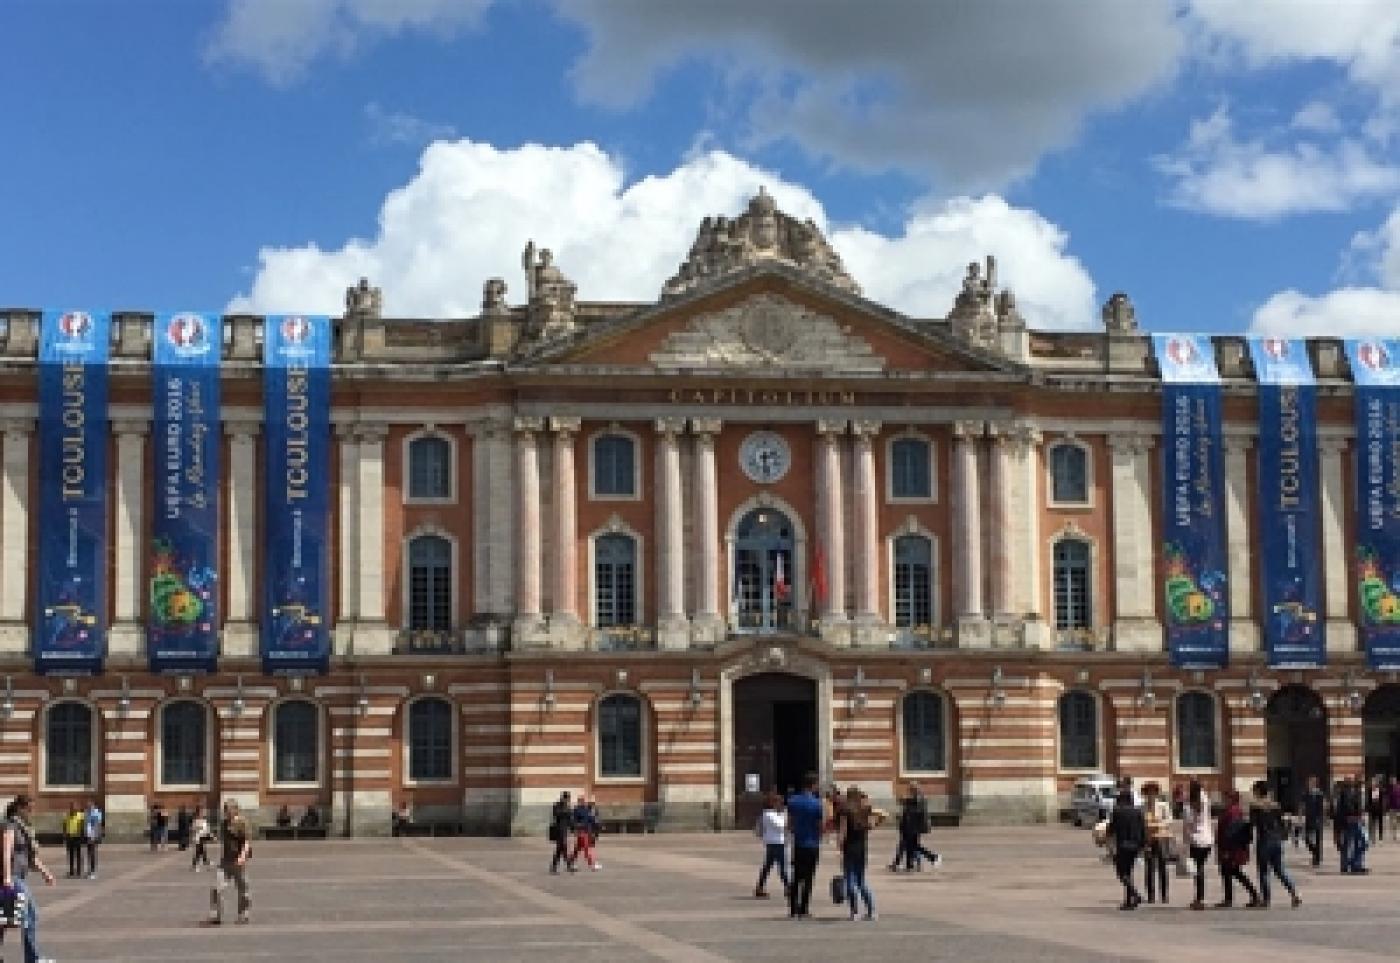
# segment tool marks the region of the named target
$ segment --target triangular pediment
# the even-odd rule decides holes
[[[953,338],[943,323],[914,320],[857,295],[779,264],[757,266],[705,287],[642,309],[611,322],[595,325],[567,344],[558,345],[531,358],[533,364],[552,365],[624,367],[660,371],[700,371],[751,375],[794,370],[872,376],[895,371],[1018,374],[1026,370],[1016,363]]]

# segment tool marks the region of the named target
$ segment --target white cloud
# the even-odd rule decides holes
[[[719,150],[693,155],[673,171],[627,183],[619,163],[590,143],[564,148],[527,145],[509,150],[462,140],[434,143],[425,150],[417,175],[383,201],[377,237],[349,239],[339,249],[323,250],[314,245],[263,248],[252,287],[232,301],[229,310],[270,312],[290,310],[340,312],[345,287],[363,275],[384,288],[387,313],[402,316],[471,316],[479,310],[481,283],[492,275],[506,278],[520,299],[520,253],[527,239],[554,250],[557,265],[578,283],[581,300],[656,300],[662,284],[686,256],[700,222],[706,215],[737,213],[762,184],[792,216],[813,219],[827,234],[868,296],[915,316],[940,317],[948,312],[967,263],[989,253],[997,255],[1003,279],[1016,289],[1021,310],[1034,327],[1091,327],[1097,322],[1093,284],[1080,262],[1067,252],[1067,235],[1032,211],[1013,207],[996,195],[916,204],[900,233],[888,237],[859,227],[830,227],[820,202],[808,190]]]
[[[1318,101],[1311,101],[1296,112],[1290,124],[1294,129],[1320,134],[1332,134],[1340,132],[1342,125],[1341,121],[1334,109],[1328,104]]]
[[[1395,335],[1400,332],[1400,291],[1371,287],[1348,287],[1334,290],[1319,296],[1311,296],[1292,289],[1277,293],[1256,311],[1251,329],[1260,333],[1273,333],[1297,336],[1311,335],[1344,336],[1374,333]]]
[[[366,120],[370,128],[370,141],[377,145],[404,145],[418,147],[433,141],[455,137],[456,131],[452,125],[432,122],[405,112],[386,109],[375,101],[370,101],[364,111]]]
[[[315,60],[326,55],[347,57],[366,40],[413,30],[449,35],[476,25],[493,0],[229,0],[227,11],[206,48],[207,62],[241,64],[257,69],[273,84],[284,85],[298,80]]]
[[[1174,180],[1168,200],[1175,205],[1212,214],[1245,219],[1270,220],[1294,213],[1347,210],[1358,202],[1400,192],[1400,168],[1376,158],[1366,144],[1350,138],[1324,145],[1305,139],[1282,144],[1271,132],[1249,139],[1237,137],[1228,107],[1222,105],[1209,117],[1193,122],[1186,142],[1176,153],[1155,159],[1159,170]],[[1314,111],[1308,122],[1322,123],[1321,113]]]

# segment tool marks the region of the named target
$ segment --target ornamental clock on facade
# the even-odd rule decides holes
[[[770,484],[778,481],[786,475],[791,462],[791,453],[787,442],[779,435],[770,431],[759,431],[750,435],[742,442],[739,453],[742,471],[752,480],[762,484]]]

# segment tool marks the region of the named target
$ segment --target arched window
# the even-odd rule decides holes
[[[939,694],[927,691],[919,691],[904,696],[902,708],[903,765],[905,772],[945,772],[947,767],[944,716],[944,700]]]
[[[453,711],[450,702],[440,698],[421,698],[410,704],[408,712],[409,776],[410,780],[450,780],[453,775]]]
[[[303,699],[279,703],[274,710],[273,731],[274,783],[314,783],[318,781],[319,765],[319,737],[317,706]]]
[[[596,436],[592,445],[593,495],[604,497],[636,497],[636,461],[635,442],[631,437],[618,433],[609,433]]]
[[[890,447],[890,496],[895,499],[928,499],[932,497],[931,446],[925,439],[903,436],[892,441]]]
[[[636,543],[632,537],[622,534],[609,534],[597,538],[594,543],[594,564],[595,618],[597,627],[630,626],[636,624]]]
[[[50,787],[85,787],[93,785],[93,715],[89,706],[76,702],[62,702],[50,707],[47,714],[46,741],[46,784]]]
[[[638,777],[642,776],[642,713],[640,700],[633,696],[618,694],[605,697],[599,705],[598,720],[599,775],[604,778],[619,778]]]
[[[1062,769],[1087,770],[1099,768],[1098,735],[1098,703],[1092,694],[1081,690],[1064,693],[1059,702],[1060,749],[1060,764]]]
[[[897,538],[894,543],[895,623],[897,627],[906,628],[931,625],[933,620],[932,589],[932,547],[929,538],[917,535],[905,535]]]
[[[1213,769],[1217,767],[1217,749],[1215,700],[1205,692],[1191,691],[1180,694],[1176,702],[1178,765],[1179,769]]]
[[[161,711],[161,783],[166,786],[200,786],[208,783],[208,714],[203,704],[190,700],[182,700],[166,704]]]
[[[446,631],[452,628],[452,545],[446,538],[434,535],[421,535],[412,539],[409,546],[409,629],[417,631]]]
[[[418,437],[410,442],[408,448],[409,472],[409,499],[446,500],[451,498],[452,490],[451,462],[452,446],[446,438],[431,434]]]
[[[1091,547],[1086,540],[1075,538],[1061,538],[1054,543],[1053,568],[1055,615],[1055,626],[1057,630],[1089,629],[1092,625],[1091,582]]]
[[[1073,442],[1062,442],[1050,448],[1051,502],[1058,504],[1086,505],[1089,500],[1088,473],[1088,456],[1085,448]]]

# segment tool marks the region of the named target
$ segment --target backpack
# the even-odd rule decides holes
[[[1232,850],[1247,850],[1253,841],[1253,826],[1245,819],[1236,819],[1227,826],[1224,836],[1224,848]]]

